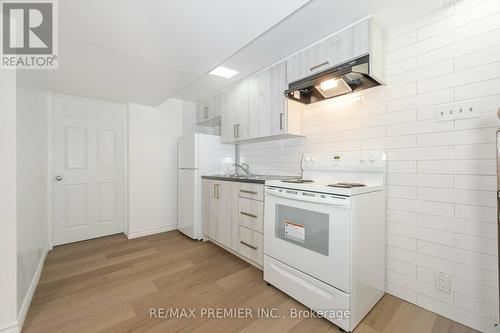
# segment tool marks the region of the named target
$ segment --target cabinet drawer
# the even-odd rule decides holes
[[[239,247],[238,251],[242,256],[246,257],[251,260],[260,265],[264,264],[263,263],[263,239],[262,234],[244,227],[239,226]]]
[[[238,220],[240,225],[258,232],[263,233],[263,208],[264,202],[255,200],[239,197],[239,201]]]
[[[260,184],[246,183],[240,183],[240,187],[239,196],[245,198],[263,201],[264,199],[264,186]]]

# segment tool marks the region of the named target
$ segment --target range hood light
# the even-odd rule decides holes
[[[323,91],[329,90],[337,87],[338,85],[338,79],[332,78],[334,79],[331,79],[324,81],[320,83],[320,86]]]

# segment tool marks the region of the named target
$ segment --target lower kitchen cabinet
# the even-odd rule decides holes
[[[226,181],[222,181],[207,179],[203,179],[203,232],[206,238],[222,246],[255,265],[260,268],[263,263],[263,215],[264,211],[263,192],[264,186],[260,184],[254,184]]]
[[[203,231],[205,235],[223,245],[233,250],[238,250],[238,240],[237,231],[232,231],[236,228],[238,219],[237,213],[237,199],[239,188],[238,183],[221,181],[207,180],[203,180],[203,187],[204,194],[203,199]]]

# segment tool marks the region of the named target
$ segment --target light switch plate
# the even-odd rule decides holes
[[[478,117],[478,109],[474,102],[475,101],[460,101],[462,102],[457,102],[439,105],[436,109],[436,121],[447,121],[451,120],[473,118]]]

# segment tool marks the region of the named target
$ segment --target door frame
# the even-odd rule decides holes
[[[47,164],[47,238],[49,251],[53,249],[54,229],[54,179],[55,175],[53,170],[54,166],[54,133],[55,125],[54,98],[57,96],[68,97],[85,101],[100,101],[121,104],[123,111],[123,150],[124,155],[123,162],[123,183],[124,187],[123,198],[123,232],[128,237],[129,217],[129,194],[128,171],[129,162],[128,157],[128,133],[129,129],[128,122],[128,105],[125,103],[120,103],[103,100],[94,99],[73,95],[57,93],[50,91],[46,91],[47,133],[47,155],[48,153]]]

